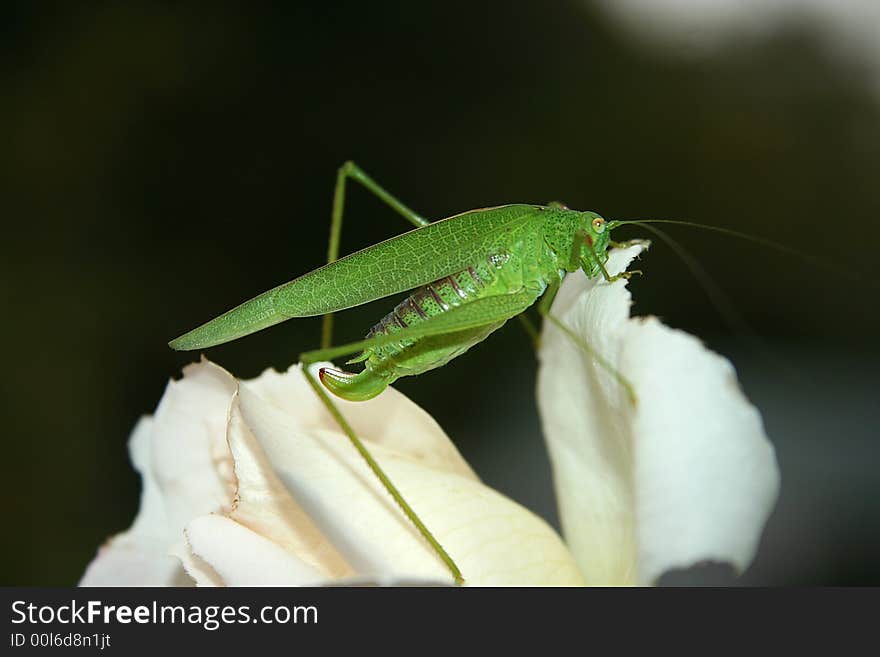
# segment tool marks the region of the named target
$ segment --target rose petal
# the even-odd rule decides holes
[[[235,463],[235,471],[238,483],[236,505],[230,516],[243,525],[270,539],[290,552],[328,579],[354,576],[355,572],[332,543],[318,528],[309,516],[299,505],[276,475],[260,444],[242,418],[236,393],[230,414],[228,438]]]
[[[80,586],[146,586],[179,585],[189,582],[178,560],[168,553],[168,546],[174,539],[169,529],[164,503],[149,466],[150,445],[153,435],[154,423],[152,418],[144,417],[136,425],[129,443],[130,458],[136,470],[141,474],[142,486],[139,512],[131,528],[127,531],[112,538],[100,548],[97,555],[88,566],[80,582]]]
[[[663,326],[655,319],[629,319],[631,297],[622,280],[611,284],[569,275],[552,310],[634,386],[639,401],[634,409],[616,378],[551,325],[545,327],[538,384],[539,404],[551,458],[564,534],[589,583],[651,583],[666,570],[708,559],[731,562],[741,569],[749,563],[778,491],[778,469],[758,413],[738,389],[732,366],[726,360],[704,349],[695,338]],[[613,273],[623,270],[641,248],[612,251],[607,268]]]
[[[279,545],[228,518],[213,514],[194,519],[186,528],[186,537],[189,554],[183,557],[183,562],[189,574],[201,585],[252,586],[307,586],[326,582],[325,577]]]
[[[640,582],[653,582],[668,569],[687,567],[703,560],[730,562],[741,572],[753,559],[762,530],[778,496],[779,476],[773,447],[766,437],[759,412],[742,395],[733,366],[726,359],[705,349],[694,337],[669,328],[653,318],[631,325],[621,363],[622,369],[636,383],[641,403],[633,425],[636,447],[635,473],[639,544]]]
[[[472,584],[573,584],[581,582],[575,563],[557,535],[541,519],[474,479],[470,472],[449,468],[453,448],[432,443],[449,440],[434,431],[431,418],[401,407],[413,404],[401,394],[393,393],[378,407],[382,417],[415,418],[408,428],[417,436],[389,439],[389,426],[377,419],[355,424],[369,450],[451,555]],[[262,397],[258,386],[244,382],[239,391],[238,404],[243,422],[257,439],[279,479],[316,526],[360,576],[452,581],[447,569],[393,501],[339,429],[302,430],[302,424],[290,413]],[[321,558],[298,554],[302,562],[321,563]],[[366,414],[372,402],[361,402],[359,411]],[[303,376],[293,367],[287,376]],[[238,431],[242,425],[233,422],[233,430]]]
[[[231,506],[233,489],[232,460],[224,437],[230,398],[237,385],[231,376],[215,364],[203,360],[184,368],[182,379],[169,382],[153,417],[143,418],[138,424],[129,442],[130,456],[135,468],[141,475],[143,487],[138,515],[130,529],[112,538],[99,552],[84,574],[81,585],[177,585],[189,581],[176,558],[169,554],[173,545],[182,540],[184,526],[193,517]]]
[[[357,433],[370,436],[373,441],[402,453],[406,453],[432,467],[475,478],[475,474],[443,431],[430,415],[395,389],[390,387],[368,403],[348,401],[334,398],[334,402]],[[292,427],[305,434],[320,430],[340,431],[339,427],[301,374],[299,365],[294,365],[284,375],[271,369],[264,371],[259,378],[245,383],[264,399],[290,415]],[[315,375],[322,366],[334,367],[332,363],[319,363],[310,367]]]
[[[240,384],[225,370],[205,361],[186,369],[183,380],[170,383],[153,419],[145,421],[132,442],[132,457],[144,480],[144,496],[139,516],[132,529],[116,538],[83,580],[95,583],[124,583],[127,576],[150,574],[154,564],[168,569],[137,583],[175,583],[187,575],[168,553],[176,555],[192,580],[201,585],[452,582],[448,570],[388,495],[316,397],[297,366],[284,374],[268,371],[254,381]],[[393,480],[462,567],[471,584],[574,584],[583,582],[576,565],[561,540],[542,520],[482,484],[432,418],[402,395],[390,389],[373,401],[354,404],[339,402],[340,407]]]
[[[225,436],[230,399],[236,387],[236,382],[230,374],[215,364],[203,359],[200,363],[184,367],[182,380],[170,381],[155,413],[154,437],[151,447],[151,467],[166,504],[170,528],[175,536],[180,536],[185,525],[193,518],[217,510],[230,509],[234,488],[231,458]]]

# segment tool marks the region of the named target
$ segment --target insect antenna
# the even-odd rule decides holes
[[[746,335],[752,339],[758,339],[758,335],[749,325],[736,309],[734,304],[692,254],[666,232],[653,226],[645,225],[648,221],[637,221],[620,222],[628,224],[636,224],[653,233],[666,243],[670,248],[683,262],[693,275],[707,296],[712,305],[723,319],[733,331]]]
[[[618,220],[609,222],[609,229],[617,226],[631,224],[639,225],[651,230],[646,224],[667,224],[684,226],[701,229],[722,234],[744,240],[787,254],[825,271],[854,280],[864,281],[865,277],[847,267],[832,262],[827,258],[823,258],[771,240],[725,227],[715,226],[688,221],[667,219],[646,219],[642,220]]]
[[[800,380],[799,374],[791,364],[780,357],[770,346],[767,341],[758,334],[735,308],[733,303],[691,253],[664,231],[646,223],[669,223],[696,226],[729,234],[804,257],[815,264],[826,269],[832,269],[827,263],[813,260],[809,255],[773,242],[734,231],[693,223],[668,220],[634,220],[619,223],[636,224],[653,233],[663,240],[684,263],[694,276],[706,294],[710,302],[731,330],[738,334],[748,342],[769,362],[775,362],[793,382]]]

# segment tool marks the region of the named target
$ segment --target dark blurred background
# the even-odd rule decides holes
[[[3,317],[4,513],[0,584],[75,584],[101,541],[132,523],[140,487],[126,454],[127,437],[139,415],[153,411],[168,379],[195,356],[169,351],[167,340],[253,295],[323,263],[335,169],[352,158],[401,199],[432,219],[493,203],[561,201],[614,218],[674,217],[737,228],[814,254],[829,264],[827,271],[749,243],[688,229],[669,231],[697,257],[760,339],[748,338],[721,319],[686,266],[661,242],[641,262],[646,275],[632,283],[636,313],[653,313],[697,335],[734,360],[748,396],[760,407],[780,460],[783,490],[754,564],[739,584],[880,584],[880,481],[877,474],[878,286],[873,277],[880,205],[880,90],[870,65],[841,55],[818,21],[795,17],[755,37],[684,55],[628,32],[589,2],[328,2],[264,3],[3,3],[0,9],[0,106]],[[439,372],[399,382],[399,388],[430,410],[487,482],[557,524],[547,461],[534,404],[535,361],[528,343],[515,323]],[[319,341],[319,320],[291,322],[209,352],[210,357],[243,378],[288,365]],[[351,186],[342,251],[350,252],[406,229],[406,224],[358,187]],[[356,339],[395,302],[389,299],[338,316],[339,339]],[[666,581],[728,582],[711,569]],[[461,387],[495,391],[490,396],[457,395]]]

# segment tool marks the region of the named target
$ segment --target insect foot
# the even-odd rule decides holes
[[[621,279],[628,280],[636,275],[643,275],[643,270],[632,270],[619,273],[610,277],[608,282],[613,282]]]
[[[622,242],[617,242],[613,240],[608,241],[611,247],[619,249],[626,249],[635,246],[640,246],[644,250],[648,249],[651,244],[650,240],[640,238],[629,240]]]

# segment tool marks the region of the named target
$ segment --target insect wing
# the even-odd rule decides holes
[[[352,307],[418,287],[461,270],[489,254],[503,239],[506,234],[533,220],[538,206],[518,204],[465,212],[404,233],[335,261],[266,292],[246,302],[169,343],[172,348],[180,350],[202,349],[236,339],[291,318],[320,315]]]

